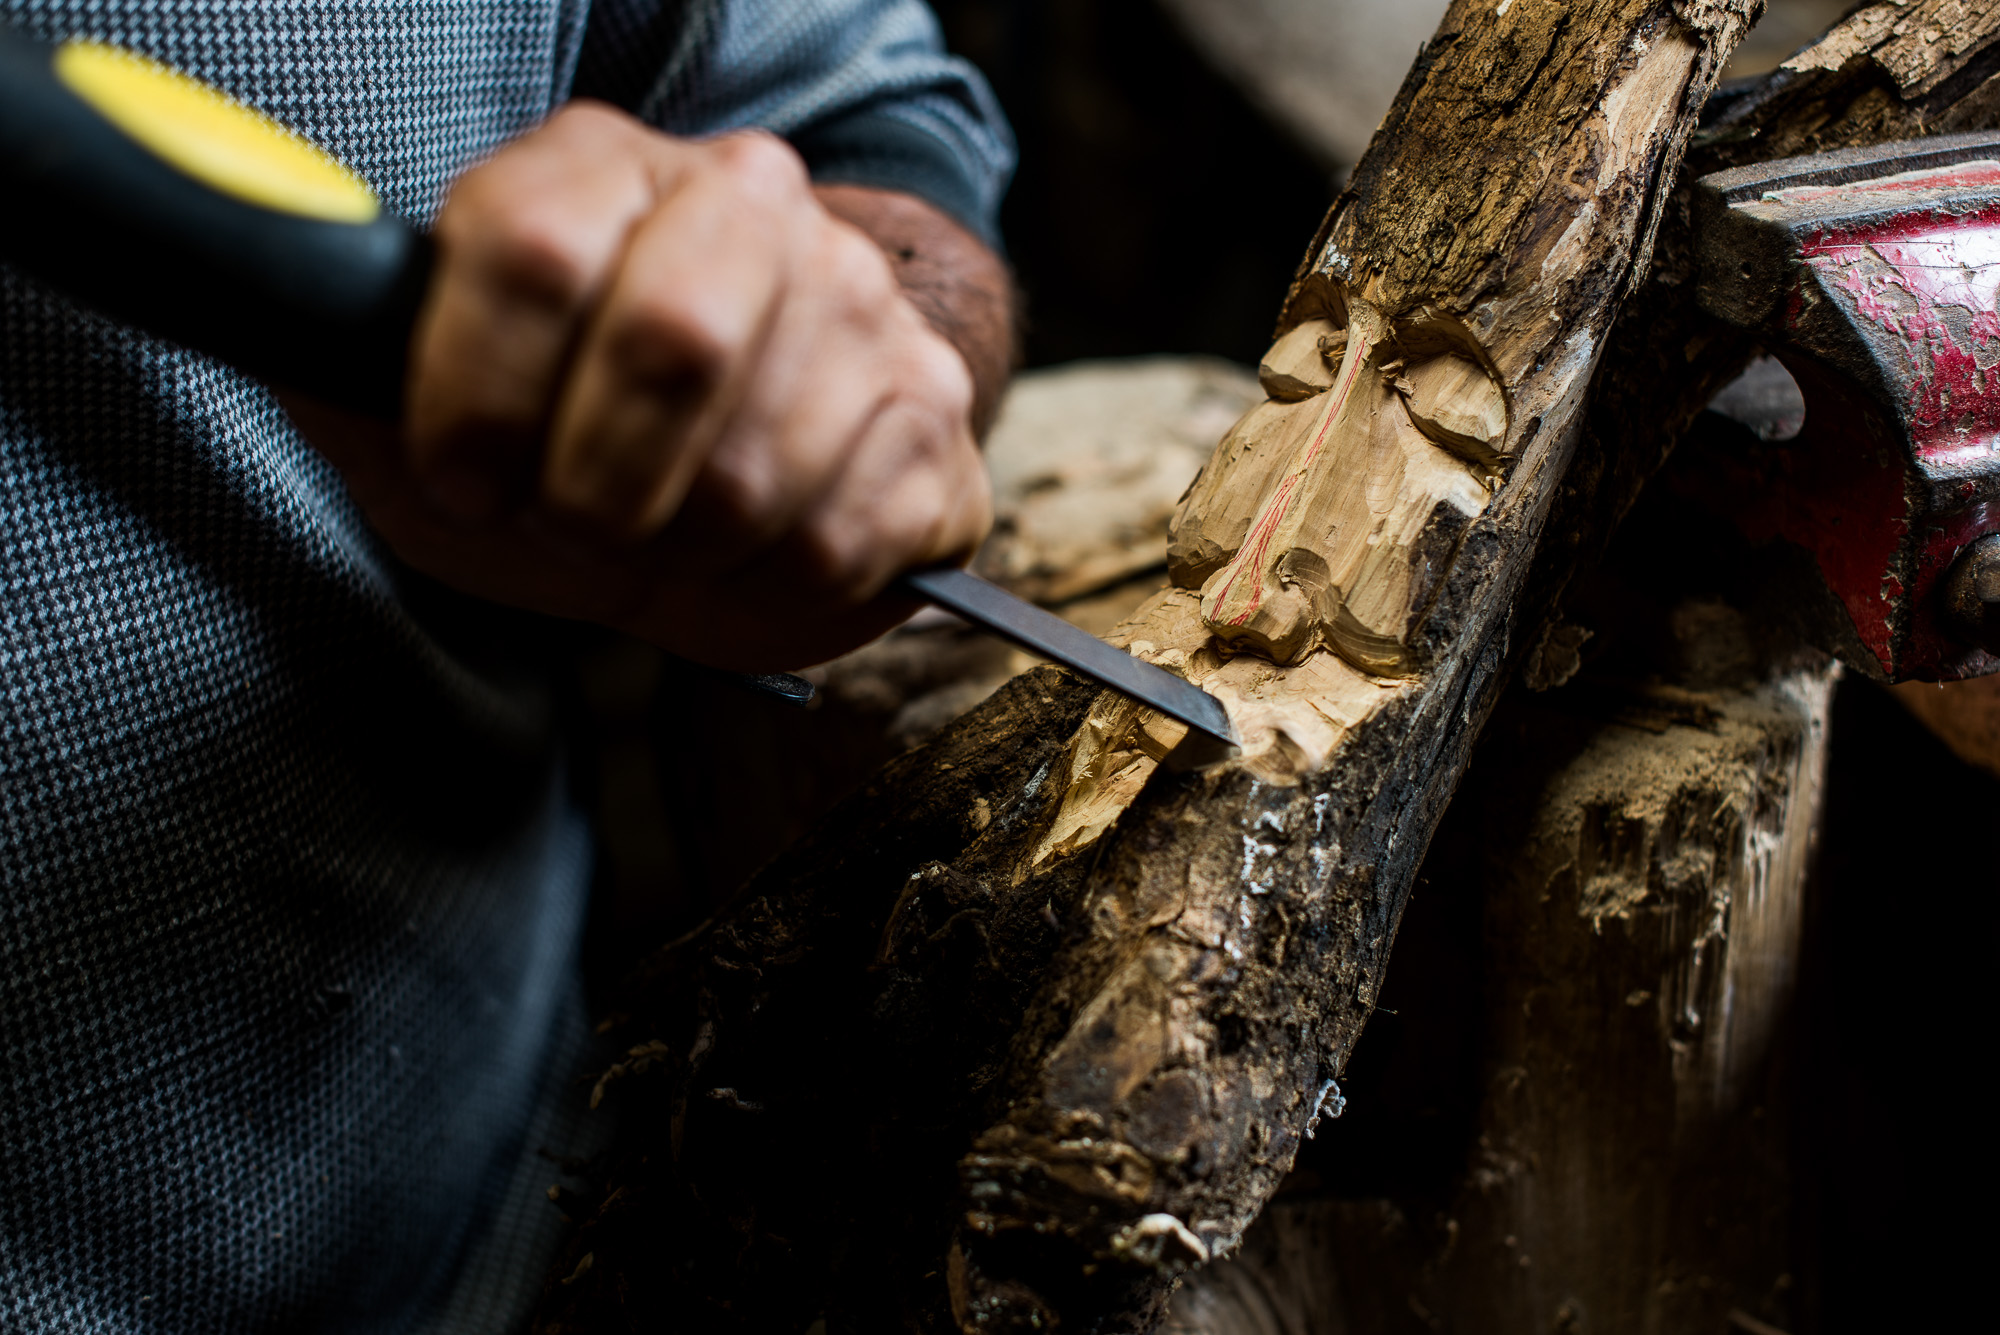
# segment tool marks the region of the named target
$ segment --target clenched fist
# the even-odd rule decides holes
[[[760,132],[692,143],[663,135],[607,107],[576,103],[458,179],[436,224],[438,265],[413,341],[401,429],[362,423],[311,401],[287,400],[305,433],[340,466],[368,517],[404,560],[464,590],[507,603],[619,627],[684,656],[726,667],[768,669],[820,661],[875,637],[912,608],[884,590],[901,571],[967,558],[990,525],[989,493],[972,428],[975,387],[967,358],[912,305],[882,244],[907,268],[957,256],[965,269],[941,299],[993,306],[989,313],[944,311],[944,327],[999,325],[998,354],[1004,367],[1005,283],[996,260],[958,227],[911,199],[855,189],[815,192],[793,150]],[[874,237],[832,213],[827,202],[874,225]],[[901,228],[930,238],[923,247],[885,234]]]

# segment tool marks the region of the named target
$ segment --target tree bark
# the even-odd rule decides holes
[[[551,1284],[541,1329],[886,1330],[1147,1329],[1178,1274],[1234,1248],[1314,1125],[1373,1003],[1410,880],[1487,711],[1564,586],[1715,385],[1749,352],[1692,316],[1685,283],[1653,284],[1666,317],[1612,334],[1617,306],[1643,278],[1656,231],[1681,227],[1669,186],[1717,71],[1748,19],[1744,3],[1454,4],[1316,243],[1286,304],[1282,333],[1313,323],[1325,386],[1254,409],[1218,449],[1176,521],[1169,587],[1123,631],[1127,644],[1225,696],[1248,744],[1241,760],[1188,776],[1159,770],[1172,730],[1052,668],[1021,676],[929,745],[904,757],[754,879],[712,926],[664,950],[638,983],[622,1024],[634,1053],[606,1087],[627,1102],[632,1135]],[[1865,49],[1838,68],[1786,76],[1733,111],[1714,152],[1915,124],[1984,66],[1982,45],[1944,82],[1906,100]],[[1587,429],[1583,409],[1604,348],[1633,369],[1605,386]],[[1662,253],[1685,276],[1685,240]]]

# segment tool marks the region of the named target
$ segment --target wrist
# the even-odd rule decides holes
[[[974,389],[971,423],[975,435],[984,438],[1018,357],[1014,287],[1005,263],[973,234],[926,201],[895,191],[853,185],[815,186],[815,193],[829,213],[863,231],[882,249],[905,296],[933,328],[959,352],[971,373]]]

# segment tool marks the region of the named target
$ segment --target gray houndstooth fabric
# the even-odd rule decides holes
[[[574,1079],[591,1060],[575,966],[591,848],[568,794],[548,626],[450,595],[395,564],[263,388],[214,363],[106,322],[0,267],[0,1332],[506,1332],[524,1319],[559,1221],[542,1196],[560,1155],[590,1147]],[[552,0],[0,0],[0,17],[50,37],[89,34],[132,46],[205,77],[292,124],[357,167],[398,211],[425,220],[455,174],[576,90],[610,98],[682,133],[761,124],[793,135],[820,175],[921,192],[989,236],[1011,149],[983,84],[940,52],[934,22],[915,0]]]

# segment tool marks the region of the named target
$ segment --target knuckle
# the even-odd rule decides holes
[[[775,470],[738,454],[725,458],[711,458],[702,479],[702,501],[728,526],[754,538],[771,536],[772,517],[780,505],[782,489]]]
[[[671,389],[677,394],[698,393],[721,383],[744,350],[747,332],[698,303],[681,300],[671,293],[655,292],[638,295],[620,308],[607,332],[606,351],[621,375],[632,382]]]
[[[905,383],[897,410],[902,426],[901,450],[905,458],[905,471],[913,474],[919,472],[956,478],[976,473],[983,477],[984,465],[969,426],[969,391],[961,392],[947,379],[927,388]]]
[[[541,305],[568,306],[579,302],[591,287],[594,278],[592,255],[573,227],[550,210],[519,206],[500,211],[478,235],[475,260],[480,270],[506,294]]]
[[[545,132],[566,136],[584,136],[593,140],[608,135],[626,135],[639,128],[638,124],[630,115],[607,103],[588,98],[579,98],[566,103],[549,116],[544,123]]]
[[[919,390],[954,430],[969,419],[974,397],[972,377],[963,357],[941,338],[926,331],[912,354],[911,385]]]
[[[808,189],[808,176],[803,160],[795,150],[774,135],[754,131],[727,135],[712,142],[713,159],[744,193],[774,202],[802,197]]]
[[[872,312],[882,310],[887,300],[902,300],[894,276],[885,256],[875,243],[855,228],[835,223],[826,229],[821,252],[821,270],[851,307]]]

